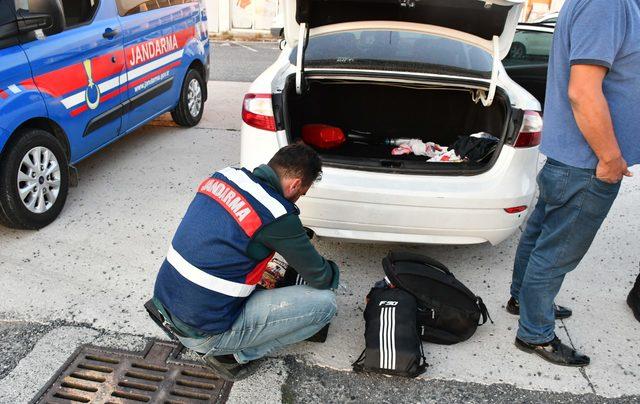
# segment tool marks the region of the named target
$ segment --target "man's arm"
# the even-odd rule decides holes
[[[265,246],[270,250],[278,252],[302,277],[310,286],[319,289],[334,289],[338,287],[339,277],[339,269],[336,264],[322,257],[311,243],[297,215],[289,215],[261,229],[254,241]]]
[[[574,64],[571,69],[568,93],[576,122],[580,130],[599,160],[596,170],[596,177],[603,181],[610,183],[616,183],[622,180],[623,176],[632,176],[621,153],[615,134],[608,103],[604,95],[602,88],[603,81],[608,71],[606,67],[598,65]]]

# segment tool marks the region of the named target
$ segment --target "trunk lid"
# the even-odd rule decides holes
[[[313,35],[313,29],[325,27],[322,31],[326,33],[326,27],[333,24],[375,21],[391,21],[423,24],[451,29],[480,38],[479,44],[492,54],[495,49],[495,43],[497,39],[500,58],[506,57],[512,43],[524,0],[285,0],[285,36],[288,44],[295,46],[302,37],[300,33],[301,29],[311,31],[305,35]]]

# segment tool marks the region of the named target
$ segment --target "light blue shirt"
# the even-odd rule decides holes
[[[560,13],[556,27],[549,61],[544,118],[543,138],[540,151],[547,156],[570,166],[593,169],[599,161],[582,134],[576,123],[568,96],[568,88],[571,66],[576,64],[600,65],[610,69],[603,82],[603,91],[609,105],[617,139],[624,158],[630,166],[640,162],[640,0],[567,0]]]

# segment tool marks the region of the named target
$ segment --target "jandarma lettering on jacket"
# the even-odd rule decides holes
[[[167,35],[135,46],[131,49],[128,62],[131,67],[141,63],[172,51],[178,49],[177,39],[175,35]]]
[[[207,193],[216,197],[219,201],[227,206],[234,214],[240,223],[252,212],[252,208],[248,206],[243,197],[233,190],[230,186],[223,182],[216,179],[208,179],[200,188],[199,192]]]

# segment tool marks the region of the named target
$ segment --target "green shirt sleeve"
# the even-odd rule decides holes
[[[311,243],[297,215],[288,215],[264,227],[256,236],[249,246],[247,254],[258,260],[263,259],[272,251],[279,253],[302,277],[310,286],[319,289],[337,289],[339,281],[339,269],[337,265],[321,256]]]

